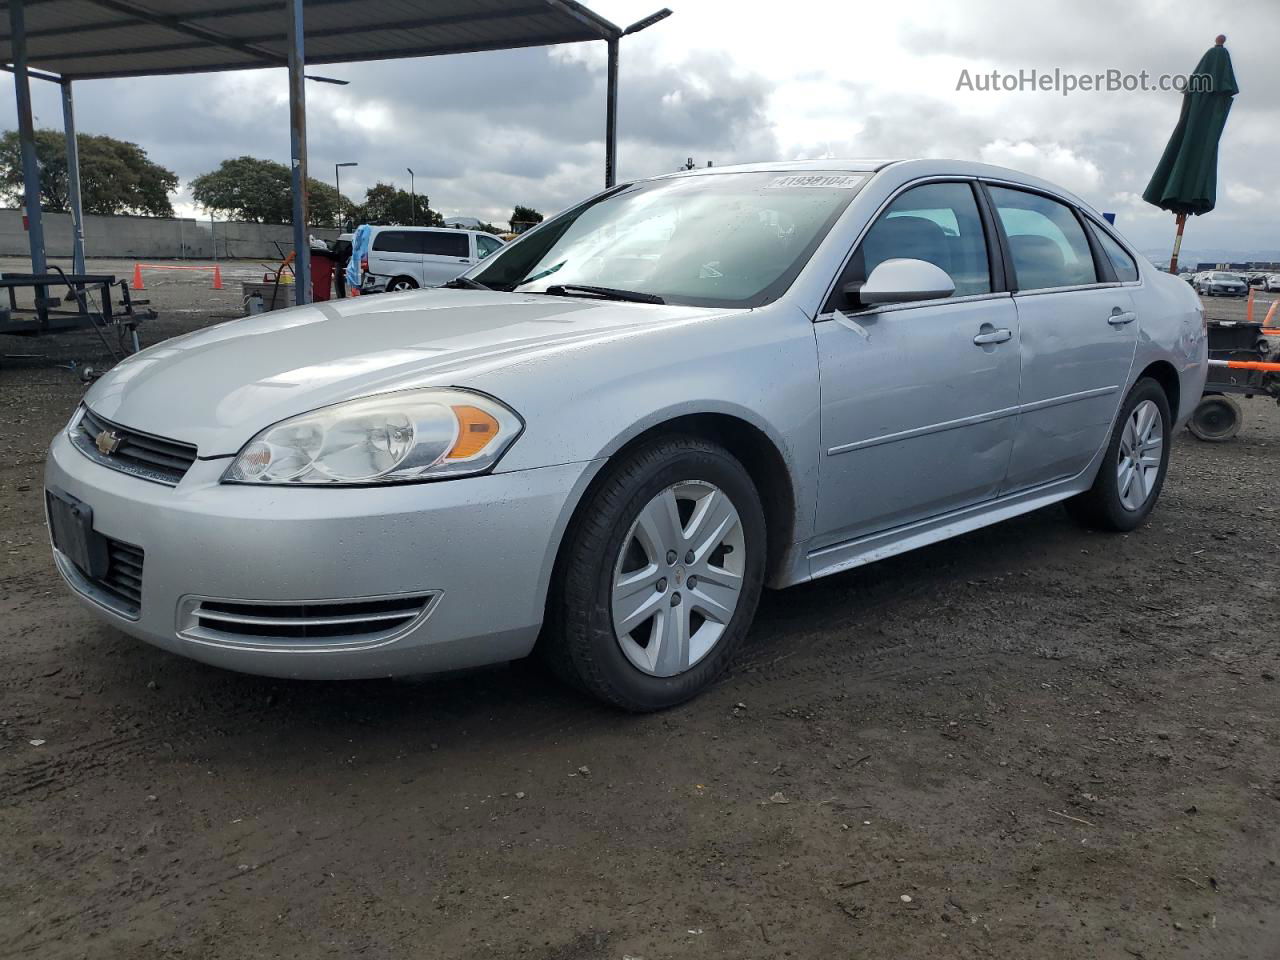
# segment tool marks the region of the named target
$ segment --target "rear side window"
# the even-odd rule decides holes
[[[1138,280],[1138,271],[1136,263],[1123,247],[1104,230],[1098,228],[1094,231],[1101,245],[1112,265],[1119,280],[1123,282]]]
[[[1016,276],[1017,290],[1030,290],[1091,284],[1098,282],[1092,254],[1082,226],[1071,208],[1064,204],[1040,195],[991,185],[990,193],[1008,240]]]
[[[420,253],[419,235],[409,231],[400,231],[390,230],[377,233],[373,241],[371,249],[378,251],[401,253]]]
[[[865,281],[878,264],[890,259],[905,258],[925,260],[944,270],[952,279],[957,297],[991,293],[990,269],[984,232],[972,188],[967,182],[945,182],[916,186],[899,195],[868,232],[850,265],[853,275],[846,279]]]
[[[450,257],[465,258],[469,257],[468,234],[458,231],[433,231],[420,234],[422,241],[422,252],[427,255],[446,256]]]

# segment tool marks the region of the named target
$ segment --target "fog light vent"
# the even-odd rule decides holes
[[[238,647],[308,649],[360,648],[388,642],[407,631],[426,615],[438,595],[432,592],[388,597],[291,602],[255,601],[192,598],[184,601],[179,632],[187,638],[215,644]]]

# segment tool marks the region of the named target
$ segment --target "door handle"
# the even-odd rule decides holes
[[[973,344],[981,346],[1000,343],[1010,340],[1012,336],[1011,330],[1004,328],[992,330],[988,332],[980,333],[973,338]]]
[[[1108,319],[1108,323],[1114,326],[1121,326],[1130,323],[1136,319],[1136,315],[1133,311],[1121,312],[1117,308]]]
[[[469,259],[465,258],[459,258],[458,262],[461,263],[470,263]]]

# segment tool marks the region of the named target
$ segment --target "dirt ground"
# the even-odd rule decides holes
[[[43,451],[83,391],[70,362],[108,363],[92,333],[49,340],[0,342],[0,956],[50,958],[534,958],[538,960],[697,958],[1277,958],[1280,950],[1280,409],[1266,398],[1244,402],[1248,423],[1235,441],[1211,446],[1180,435],[1161,503],[1147,526],[1125,537],[1084,532],[1057,507],[876,565],[766,597],[740,666],[697,701],[658,716],[623,716],[575,696],[525,664],[432,679],[347,683],[287,682],[231,674],[159,652],[100,624],[70,599],[50,561],[40,502]],[[234,289],[216,299],[193,277],[147,281],[163,319],[143,331],[146,343],[237,313]],[[1210,300],[1211,316],[1240,308]]]

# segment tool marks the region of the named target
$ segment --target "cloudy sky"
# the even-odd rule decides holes
[[[1238,251],[1280,258],[1280,8],[1274,0],[1135,0],[1127,4],[1089,0],[1009,4],[1007,0],[858,4],[798,0],[766,6],[731,0],[587,0],[594,9],[622,26],[669,3],[673,17],[622,44],[619,120],[619,176],[636,177],[671,171],[690,155],[701,165],[782,158],[939,156],[986,160],[1038,174],[1074,190],[1102,210],[1116,211],[1122,231],[1149,253],[1171,244],[1172,217],[1141,202],[1140,195],[1177,118],[1181,95],[1173,92],[982,92],[956,89],[962,75],[1018,70],[1187,74],[1218,32],[1226,33],[1240,87],[1222,145],[1217,211],[1188,225],[1188,250]],[[335,161],[358,161],[343,173],[343,193],[357,198],[378,179],[408,187],[407,166],[437,210],[500,221],[518,201],[550,213],[597,189],[603,181],[604,44],[325,67],[322,73],[351,81],[348,87],[308,84],[311,174],[332,181]],[[87,82],[77,86],[80,130],[135,140],[183,180],[175,207],[192,213],[186,182],[226,157],[247,154],[288,161],[285,71],[274,70],[174,78]],[[34,82],[38,125],[61,127],[60,109],[53,85]],[[14,126],[11,78],[0,77],[0,125]]]

